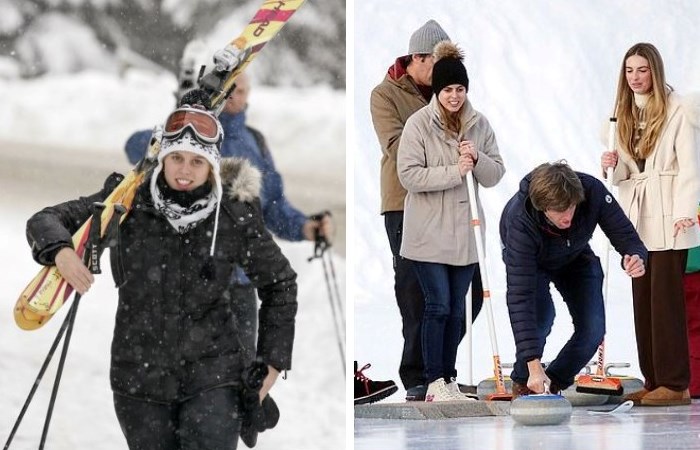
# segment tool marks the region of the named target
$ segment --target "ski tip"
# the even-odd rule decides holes
[[[36,314],[29,309],[18,303],[14,309],[14,317],[16,325],[21,329],[27,331],[35,330],[43,326],[52,316],[44,316]]]

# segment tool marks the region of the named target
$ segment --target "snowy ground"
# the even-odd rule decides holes
[[[3,298],[0,319],[0,440],[5,441],[61,323],[66,309],[40,330],[28,332],[16,328],[11,314],[16,297],[39,268],[32,260],[24,237],[25,220],[40,207],[94,192],[110,172],[129,170],[122,147],[128,133],[161,122],[173,104],[171,79],[133,72],[120,79],[96,73],[49,77],[29,82],[0,80],[3,102],[0,117],[0,254],[5,255],[0,265]],[[279,243],[299,275],[299,310],[292,371],[286,381],[280,380],[272,392],[283,414],[276,430],[261,435],[256,449],[319,449],[342,448],[345,442],[344,374],[339,355],[321,263],[306,260],[312,253],[311,243]],[[338,224],[337,247],[334,259],[340,290],[345,300],[344,220],[345,214],[345,94],[322,87],[300,91],[289,89],[253,89],[248,123],[261,129],[267,136],[292,201],[308,214],[327,208],[332,210]],[[123,449],[127,448],[113,410],[108,374],[110,345],[117,297],[105,259],[105,274],[98,276],[94,288],[82,300],[46,447],[54,449]],[[38,445],[58,354],[24,420],[11,448],[24,449]]]
[[[354,358],[374,365],[365,375],[375,379],[396,379],[402,344],[399,313],[394,301],[391,257],[379,208],[379,163],[381,154],[369,113],[369,98],[372,88],[380,82],[397,56],[405,54],[410,34],[430,18],[436,19],[450,36],[465,50],[470,83],[469,101],[488,118],[495,132],[508,173],[496,187],[481,191],[487,231],[486,252],[500,356],[503,362],[514,361],[514,345],[505,303],[505,272],[500,257],[497,223],[504,204],[516,191],[519,180],[539,163],[565,158],[577,170],[599,174],[599,157],[604,148],[599,132],[611,111],[622,55],[635,42],[653,42],[664,57],[668,82],[681,94],[700,90],[700,30],[693,24],[700,15],[700,2],[681,0],[670,3],[656,1],[594,0],[587,2],[517,1],[432,2],[391,0],[383,2],[356,1],[354,45],[354,112],[350,151],[354,158],[354,240],[352,257],[354,314]],[[611,253],[610,296],[606,335],[607,361],[632,363],[626,374],[640,376],[637,362],[629,279],[619,270],[618,257]],[[468,348],[460,347],[457,364],[459,382],[477,382],[492,375],[491,352],[484,312],[474,325],[473,372],[466,371]],[[555,299],[558,314],[543,360],[552,359],[573,330],[562,300]],[[473,448],[466,444],[440,447],[428,439],[423,443],[388,445],[384,448]],[[361,438],[368,425],[356,421],[355,439]],[[449,425],[431,424],[419,432],[427,434]],[[404,393],[402,388],[387,401],[400,402]],[[493,442],[491,448],[511,448],[511,444]],[[436,438],[455,430],[436,431]],[[601,247],[600,236],[596,236],[595,251]]]

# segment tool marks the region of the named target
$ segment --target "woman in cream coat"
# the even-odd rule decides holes
[[[471,228],[469,198],[464,177],[471,170],[478,184],[487,187],[494,186],[502,177],[505,171],[493,131],[485,117],[473,109],[466,97],[469,81],[461,52],[455,45],[445,41],[436,46],[432,82],[432,88],[435,95],[430,103],[410,117],[403,131],[398,152],[397,164],[399,179],[408,192],[404,207],[404,231],[400,255],[413,263],[426,300],[422,337],[426,381],[428,385],[426,401],[465,400],[455,381],[456,373],[455,365],[457,349],[461,337],[465,311],[464,300],[478,260],[474,235]]]
[[[616,152],[603,152],[602,161],[603,170],[614,166],[613,183],[619,187],[620,204],[634,225],[649,251],[648,270],[644,276],[632,280],[636,335],[640,368],[645,379],[644,390],[626,396],[637,404],[651,406],[670,406],[690,403],[688,387],[690,377],[683,283],[688,248],[700,245],[700,232],[696,220],[700,189],[695,131],[677,96],[666,83],[662,59],[657,49],[652,44],[640,43],[630,48],[624,56],[620,72],[615,107],[617,119]]]

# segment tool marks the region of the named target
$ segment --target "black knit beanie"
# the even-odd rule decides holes
[[[468,93],[469,87],[469,80],[466,68],[462,62],[463,55],[456,45],[448,41],[444,41],[437,44],[434,51],[434,55],[435,61],[432,76],[432,89],[436,96],[441,90],[447,86],[454,84],[463,85]]]

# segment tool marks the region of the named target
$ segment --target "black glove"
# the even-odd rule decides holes
[[[272,398],[269,394],[263,399],[262,404],[258,402],[256,407],[250,411],[246,411],[241,430],[240,436],[246,446],[252,448],[256,445],[258,433],[272,428],[276,426],[279,420],[280,414],[278,407]]]
[[[267,365],[259,360],[255,360],[243,373],[243,389],[241,393],[243,409],[243,418],[240,436],[246,446],[252,448],[256,445],[258,433],[274,427],[278,423],[280,415],[279,410],[276,404],[269,394],[263,399],[262,404],[259,400],[259,392],[268,373]]]

